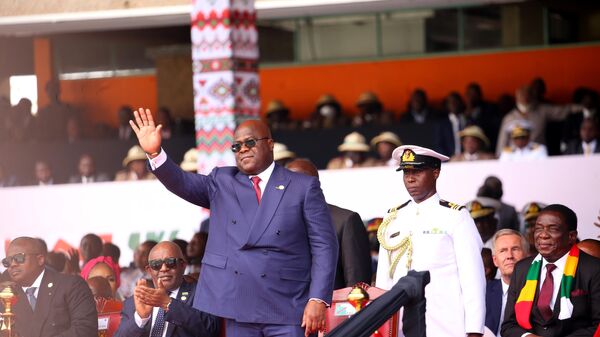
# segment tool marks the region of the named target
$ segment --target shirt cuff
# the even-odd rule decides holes
[[[331,307],[329,306],[331,305],[326,302],[320,299],[316,298],[310,298],[309,301],[314,301],[325,304],[326,306],[327,307]]]
[[[139,328],[143,328],[150,320],[152,316],[150,315],[149,317],[145,318],[141,318],[137,312],[135,312],[134,315],[134,319],[136,324]]]
[[[152,158],[151,158],[146,154],[147,157],[149,161],[151,168],[153,171],[160,167],[165,161],[166,163],[167,155],[163,149],[161,148],[159,153],[156,157]]]

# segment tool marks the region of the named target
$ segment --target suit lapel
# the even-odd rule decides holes
[[[41,330],[49,314],[51,308],[51,304],[55,293],[55,289],[56,285],[54,275],[50,270],[46,269],[38,293],[35,310],[33,314],[32,331],[33,336],[41,336]]]
[[[276,164],[262,195],[261,204],[256,213],[246,241],[245,246],[252,246],[258,241],[268,226],[279,205],[282,198],[285,193],[290,182],[290,178],[286,173],[284,168]]]
[[[241,209],[246,219],[246,223],[251,224],[255,216],[258,207],[258,203],[255,192],[252,187],[252,183],[247,175],[240,172],[238,172],[235,176],[236,179],[232,181],[233,186],[236,196],[238,203],[239,209]]]
[[[15,316],[15,331],[21,335],[27,336],[29,335],[32,327],[30,323],[33,319],[33,312],[30,306],[26,295],[20,286],[14,286],[13,289],[18,298],[12,309]]]
[[[193,299],[192,284],[187,282],[184,280],[182,283],[177,295],[176,299],[191,307],[192,307],[191,302]],[[176,327],[174,324],[169,324],[166,333],[165,337],[172,337]]]

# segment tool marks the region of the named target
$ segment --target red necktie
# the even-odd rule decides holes
[[[260,204],[261,196],[261,190],[259,184],[260,180],[261,181],[260,177],[256,176],[255,176],[251,178],[256,195],[258,203]]]
[[[556,269],[556,265],[552,264],[547,264],[546,266],[547,270],[545,279],[540,290],[537,306],[545,321],[549,321],[553,314],[552,309],[550,306],[552,297],[554,292],[554,285],[552,273],[553,270]]]

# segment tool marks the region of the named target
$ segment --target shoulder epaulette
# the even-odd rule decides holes
[[[401,206],[394,207],[388,210],[388,213],[390,213],[394,211],[396,211],[404,207],[409,203],[410,203],[410,200],[408,200],[408,201],[400,205]]]
[[[439,204],[442,206],[450,208],[454,210],[460,210],[465,208],[466,207],[452,202],[450,202],[443,200],[440,199]]]

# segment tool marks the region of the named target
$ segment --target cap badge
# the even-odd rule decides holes
[[[475,202],[472,202],[471,206],[471,210],[472,212],[481,210],[482,206],[480,203],[473,201]]]
[[[415,155],[413,151],[409,149],[406,149],[403,153],[402,158],[401,158],[403,163],[406,162],[414,162],[415,160]]]

